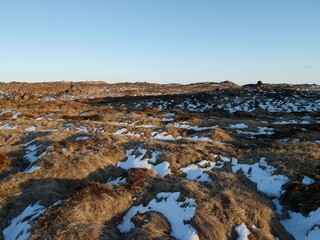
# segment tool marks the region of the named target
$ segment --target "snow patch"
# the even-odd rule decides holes
[[[237,240],[248,240],[248,237],[251,233],[249,229],[247,227],[245,223],[242,223],[242,224],[236,227],[235,228],[236,233],[237,231],[238,236]]]
[[[316,182],[315,181],[315,180],[307,176],[304,176],[303,181],[302,179],[302,184],[306,185],[310,185]]]
[[[28,173],[32,173],[40,169],[40,166],[30,166],[23,172]]]
[[[80,128],[76,128],[77,132],[83,132],[87,133],[88,131],[87,127],[82,127]]]
[[[18,128],[19,126],[18,125],[12,126],[11,127],[8,123],[3,126],[0,126],[0,131],[1,129],[8,130],[13,130]]]
[[[273,172],[277,169],[272,166],[268,165],[265,157],[261,157],[259,163],[249,164],[239,164],[237,159],[234,158],[232,161],[232,172],[235,173],[240,170],[241,170],[248,179],[253,182],[257,184],[257,189],[262,192],[266,193],[269,197],[279,197],[283,193],[282,186],[289,181],[289,178],[283,175],[273,175]]]
[[[111,180],[111,178],[108,179],[107,184],[114,185],[120,184],[125,182],[126,180],[126,178],[124,177],[119,177],[113,180]]]
[[[296,240],[319,240],[320,232],[320,207],[316,210],[311,212],[306,216],[304,216],[300,213],[289,211],[288,212],[290,219],[288,219],[280,220],[280,223],[284,226],[287,231],[293,235]]]
[[[218,125],[214,126],[204,127],[195,126],[191,126],[187,124],[183,123],[173,123],[175,124],[169,123],[171,124],[167,124],[167,126],[170,126],[178,128],[187,129],[187,130],[200,131],[215,129],[219,127]]]
[[[39,159],[46,155],[50,147],[46,147],[45,151],[41,153],[41,154],[37,156],[39,149],[42,145],[38,145],[34,144],[32,145],[27,145],[26,150],[26,154],[24,155],[24,159],[25,159],[31,164],[23,171],[26,173],[31,173],[39,169],[41,167],[37,166],[32,165]],[[35,139],[33,140],[26,144],[29,144],[36,140]]]
[[[263,127],[258,127],[258,128],[257,132],[250,132],[238,130],[237,131],[238,134],[256,135],[271,135],[275,133],[273,128]]]
[[[194,141],[205,141],[212,142],[212,140],[210,138],[201,136],[194,136],[190,137],[186,138],[186,139]]]
[[[171,174],[171,170],[169,168],[170,164],[166,161],[164,161],[156,165],[152,164],[156,162],[156,157],[161,153],[157,152],[153,152],[152,155],[151,159],[149,158],[145,158],[145,156],[147,152],[147,150],[140,148],[138,148],[138,152],[141,154],[139,156],[133,155],[134,149],[127,150],[126,152],[126,156],[127,160],[123,162],[118,162],[117,166],[121,168],[126,170],[134,168],[143,168],[150,169],[156,171],[158,176],[163,177],[168,174]]]
[[[17,112],[19,113],[15,113],[11,118],[12,120],[16,120],[21,113]]]
[[[28,128],[25,128],[25,131],[30,132],[32,132],[36,130],[36,127],[34,126],[32,126]]]
[[[303,125],[310,124],[310,122],[305,120],[303,121],[294,120],[291,120],[287,121],[279,121],[272,123],[278,125],[282,125],[297,124],[301,124]]]
[[[161,133],[153,132],[152,135],[151,139],[160,140],[167,140],[171,141],[181,139],[183,138],[179,136],[175,138],[171,135],[166,132]]]
[[[239,123],[237,124],[231,124],[227,127],[229,128],[242,129],[248,128],[249,127],[245,124],[243,123]]]
[[[171,226],[171,236],[177,239],[186,240],[198,240],[199,238],[195,229],[189,224],[185,224],[185,221],[189,221],[194,217],[195,213],[195,208],[196,204],[194,200],[189,198],[185,198],[185,200],[181,202],[177,201],[180,195],[179,192],[164,192],[157,194],[156,198],[150,201],[147,206],[140,205],[132,207],[126,214],[123,218],[123,222],[117,226],[121,233],[125,233],[129,232],[135,227],[133,222],[131,220],[136,214],[140,213],[144,213],[152,211],[159,212],[167,219]]]
[[[89,139],[91,137],[85,136],[80,136],[76,138],[75,141],[85,141]]]
[[[119,135],[123,133],[127,130],[126,128],[122,128],[118,130],[113,134]]]
[[[4,239],[5,240],[26,240],[31,236],[30,231],[35,220],[47,210],[47,208],[46,208],[40,204],[40,200],[38,202],[32,205],[32,204],[25,208],[23,212],[18,216],[12,219],[9,226],[2,231]],[[63,200],[59,200],[49,207],[50,208],[63,204]]]
[[[14,240],[18,239],[21,240],[25,240],[29,238],[30,236],[31,225],[34,220],[38,217],[45,212],[46,208],[43,206],[38,202],[33,205],[30,204],[20,215],[11,220],[11,222],[9,226],[3,230],[3,232],[4,240]]]
[[[163,118],[159,120],[162,122],[170,122],[174,120],[173,118]]]
[[[122,128],[118,130],[113,134],[124,136],[128,136],[141,137],[141,136],[140,134],[136,134],[131,132],[124,133],[128,130],[126,128]]]
[[[216,163],[211,161],[205,160],[203,160],[199,162],[194,164],[190,164],[187,166],[179,169],[188,175],[185,177],[189,180],[194,180],[200,182],[211,182],[211,179],[210,179],[208,174],[207,174],[203,172],[211,170],[214,167]]]
[[[283,207],[280,203],[278,198],[274,198],[272,201],[274,204],[276,208],[276,212],[281,216],[283,213]]]
[[[225,163],[226,162],[230,162],[231,160],[230,158],[221,156],[219,155],[213,155],[213,157],[217,158],[217,157],[221,158],[216,162],[214,162],[207,160],[201,160],[200,162],[187,165],[186,167],[180,168],[180,170],[187,174],[187,178],[188,180],[192,180],[200,182],[211,182],[211,179],[210,179],[208,174],[204,172],[207,171],[211,170],[214,168],[219,169],[223,167]]]

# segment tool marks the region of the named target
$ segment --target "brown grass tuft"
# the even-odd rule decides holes
[[[233,139],[226,130],[221,129],[217,128],[218,129],[213,129],[213,131],[211,137],[212,140],[224,142],[232,142],[233,140]]]
[[[104,238],[104,226],[116,216],[120,214],[128,208],[131,204],[132,195],[122,189],[115,192],[108,186],[96,183],[91,183],[86,185],[83,189],[60,206],[48,210],[39,220],[35,227],[36,229],[31,239],[95,239]],[[117,230],[114,226],[111,231],[116,235]]]
[[[5,171],[6,171],[10,170],[12,163],[11,159],[0,153],[0,172]]]
[[[224,226],[216,217],[209,214],[207,213],[211,211],[206,206],[206,204],[201,204],[197,206],[196,214],[195,217],[193,221],[197,227],[198,234],[200,239],[215,240],[222,240],[227,239],[227,237],[226,230]]]

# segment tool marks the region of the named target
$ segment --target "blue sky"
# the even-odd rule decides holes
[[[53,81],[68,80],[72,81],[99,80],[110,82],[130,82],[143,81],[163,83],[179,82],[184,83],[207,81],[218,82],[228,80],[241,84],[254,83],[259,80],[272,83],[320,83],[320,1],[316,0],[217,0],[91,0],[0,0],[0,81]]]

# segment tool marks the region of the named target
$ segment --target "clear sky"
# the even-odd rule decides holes
[[[102,80],[109,82],[130,82],[143,81],[163,83],[175,82],[184,83],[207,81],[218,82],[228,80],[241,84],[261,82],[314,83],[320,84],[320,0],[141,0],[0,0],[0,81],[67,81]]]

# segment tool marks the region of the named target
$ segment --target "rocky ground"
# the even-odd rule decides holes
[[[231,82],[182,85],[176,84],[164,85],[145,83],[108,84],[101,82],[71,83],[67,82],[52,83],[0,83],[0,225],[1,239],[220,239],[320,239],[320,88],[316,85],[255,85],[239,86]]]

